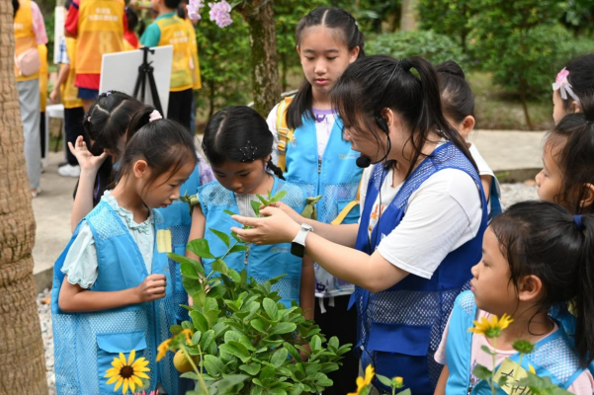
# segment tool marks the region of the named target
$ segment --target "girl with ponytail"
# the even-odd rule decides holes
[[[305,245],[305,252],[333,276],[357,285],[351,301],[358,311],[358,347],[362,368],[372,364],[378,373],[388,377],[401,376],[414,395],[433,394],[442,366],[433,359],[456,297],[468,284],[471,277],[470,268],[480,260],[482,237],[487,224],[487,206],[478,173],[465,142],[443,117],[437,74],[430,63],[419,57],[397,60],[388,56],[377,55],[360,58],[348,67],[332,90],[333,103],[344,124],[343,136],[368,163],[375,164],[364,172],[361,184],[361,218],[359,223],[337,226],[306,219],[283,204],[262,210],[263,218],[235,217],[240,223],[254,227],[250,229],[233,228],[243,239],[260,244],[294,241]],[[379,391],[388,391],[379,381],[373,381]],[[307,226],[313,226],[313,232],[307,232]]]
[[[506,372],[512,365],[514,370],[532,371],[540,377],[549,377],[553,383],[574,394],[591,394],[594,389],[594,380],[588,368],[594,357],[594,305],[591,300],[594,289],[594,215],[573,215],[559,205],[547,202],[523,202],[514,205],[493,220],[484,235],[482,260],[472,270],[471,290],[459,294],[446,331],[435,358],[445,365],[436,394],[491,394],[492,390],[487,382],[479,380],[471,373],[477,363],[492,369],[492,355],[485,352],[485,347],[496,354],[495,371]],[[473,321],[509,314],[513,320],[494,344],[485,335],[469,333],[467,329],[473,326]],[[535,344],[533,351],[521,357],[512,345],[520,339]],[[564,323],[556,318],[557,312],[570,303],[574,314],[568,314]],[[505,394],[504,390],[499,388],[497,394]]]
[[[297,186],[283,181],[281,170],[273,164],[271,158],[273,139],[264,118],[251,108],[243,106],[226,107],[218,112],[209,120],[204,133],[202,145],[205,155],[211,166],[216,180],[198,189],[199,205],[194,206],[190,239],[205,238],[209,243],[211,252],[216,256],[222,256],[227,250],[227,246],[212,232],[207,230],[211,228],[224,231],[237,224],[225,211],[231,211],[247,217],[256,217],[251,204],[252,200],[258,201],[257,194],[264,196],[286,192],[282,200],[289,207],[300,212],[305,208],[306,200],[305,193]],[[262,246],[250,245],[244,253],[229,254],[225,260],[227,266],[239,272],[245,269],[248,275],[262,282],[281,275],[286,275],[275,285],[283,302],[289,308],[292,301],[301,302],[301,283],[313,282],[313,278],[302,278],[302,259],[290,254],[290,244],[284,243],[273,246]],[[207,275],[211,272],[212,259],[202,259]]]

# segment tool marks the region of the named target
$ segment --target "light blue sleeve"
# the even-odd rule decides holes
[[[98,263],[95,242],[90,226],[86,222],[82,222],[78,235],[72,244],[66,257],[63,265],[61,269],[62,273],[68,276],[68,283],[75,285],[79,285],[85,289],[90,289],[97,279],[98,275]]]

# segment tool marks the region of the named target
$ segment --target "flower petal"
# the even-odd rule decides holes
[[[119,376],[114,376],[110,378],[106,383],[108,385],[112,384],[117,381],[122,377]]]
[[[120,376],[118,379],[118,381],[115,386],[114,391],[117,391],[118,389],[122,384],[124,379]]]
[[[140,378],[142,378],[149,379],[150,377],[144,373],[140,372],[137,372],[136,375],[137,376]]]
[[[129,378],[136,384],[140,387],[142,387],[142,382],[138,376],[134,375]]]
[[[127,392],[129,384],[129,379],[124,379],[122,394],[125,394]]]
[[[131,367],[135,359],[136,353],[134,349],[130,353],[128,362],[127,365]]]
[[[133,379],[134,377],[135,376],[131,376],[129,380],[129,384],[131,392],[134,393],[136,388],[136,385]]]

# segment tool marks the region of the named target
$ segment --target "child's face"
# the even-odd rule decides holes
[[[265,165],[264,160],[260,159],[249,163],[226,161],[221,166],[213,166],[212,169],[216,179],[223,187],[236,193],[243,194],[266,193],[266,188],[262,189],[262,186],[269,175],[264,168]]]
[[[555,125],[556,125],[562,120],[564,116],[568,114],[566,110],[565,109],[563,101],[561,97],[560,92],[559,90],[555,90],[553,93],[553,99],[552,97],[553,105],[553,117]]]
[[[556,157],[561,149],[560,144],[553,144],[550,140],[545,144],[543,156],[543,168],[535,177],[539,198],[544,201],[550,202],[559,203],[559,197],[561,193],[563,184],[563,174],[557,163]]]
[[[184,164],[172,175],[172,170],[160,175],[148,186],[144,189],[141,189],[142,199],[147,206],[151,208],[164,208],[172,204],[174,200],[179,199],[180,189],[181,185],[190,177],[195,168],[195,163],[192,161]],[[147,172],[147,178],[150,172],[151,171]]]
[[[346,44],[340,40],[341,32],[337,30],[320,25],[305,28],[302,32],[300,44],[297,48],[305,77],[312,87],[314,94],[324,95],[328,95],[330,91],[349,64],[356,60],[359,52],[358,46],[350,52]]]
[[[511,274],[508,262],[501,252],[497,238],[489,226],[484,234],[483,243],[483,253],[481,261],[471,269],[474,278],[471,282],[471,291],[474,293],[477,306],[482,310],[500,316],[505,313],[512,314],[517,304],[517,294],[514,286],[510,281]]]

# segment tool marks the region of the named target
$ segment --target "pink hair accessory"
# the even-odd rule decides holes
[[[151,114],[149,116],[149,122],[153,122],[157,120],[163,119],[162,115],[160,114],[158,110],[153,110]]]
[[[573,92],[571,84],[568,81],[569,71],[564,67],[557,75],[555,83],[552,84],[553,91],[559,90],[561,96],[563,100],[567,100],[568,95],[574,100],[579,103],[580,101],[576,94]]]

